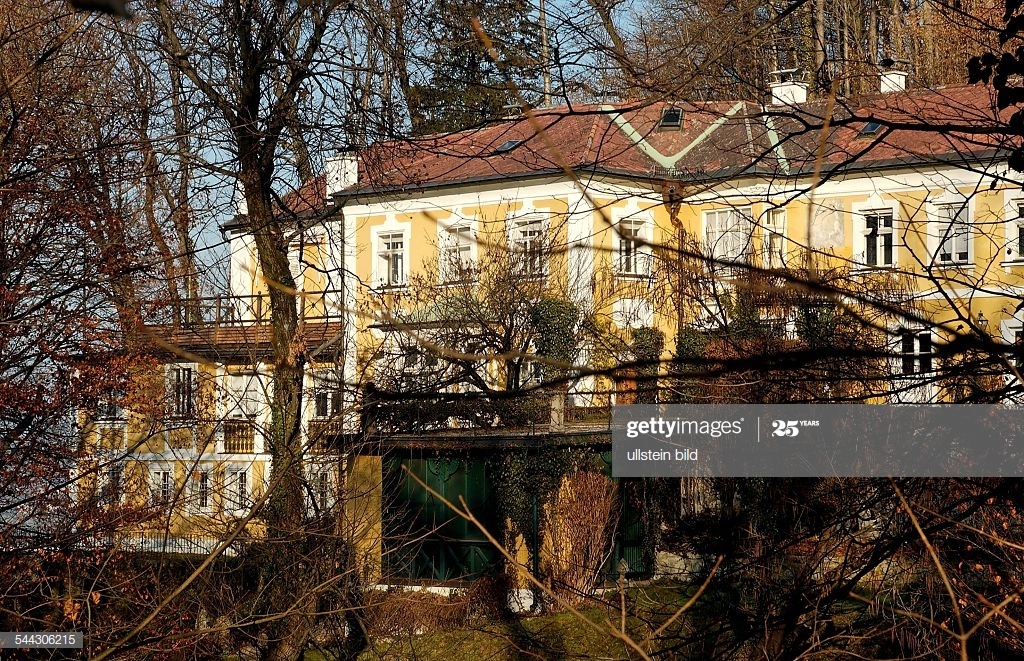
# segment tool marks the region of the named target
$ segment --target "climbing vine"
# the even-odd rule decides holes
[[[561,363],[570,363],[574,360],[577,347],[577,328],[580,318],[580,312],[574,304],[562,298],[552,297],[543,297],[533,306],[530,312],[531,323],[536,332],[535,346],[537,354]],[[567,372],[566,368],[547,365],[545,368],[546,380],[557,380],[565,377]]]

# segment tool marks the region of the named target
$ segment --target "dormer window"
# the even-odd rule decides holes
[[[682,128],[684,115],[682,109],[677,107],[665,107],[662,112],[658,127],[662,130],[677,130]]]

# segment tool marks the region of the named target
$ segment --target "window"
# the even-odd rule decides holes
[[[1009,260],[1016,261],[1024,261],[1024,201],[1019,200],[1012,203],[1010,207],[1010,221],[1007,225],[1007,255]]]
[[[927,374],[932,372],[933,353],[932,344],[932,336],[929,331],[919,332],[904,330],[900,332],[901,342],[901,370],[903,375]]]
[[[379,247],[378,253],[381,285],[385,287],[396,287],[405,285],[406,281],[405,260],[405,242],[403,233],[387,233],[378,235]]]
[[[257,374],[245,373],[247,374],[228,374],[228,400],[227,404],[228,416],[232,418],[253,418],[257,416],[263,403],[263,398],[261,390],[261,382]]]
[[[534,387],[543,383],[544,377],[544,363],[533,360],[524,360],[521,372],[521,386],[525,388]]]
[[[879,132],[882,127],[881,123],[874,121],[870,121],[865,123],[861,129],[859,134],[863,136],[867,136],[874,135]]]
[[[188,417],[194,415],[195,409],[195,401],[194,372],[191,367],[184,367],[176,366],[170,368],[168,375],[170,396],[171,415],[175,417]]]
[[[705,212],[706,235],[711,257],[717,261],[746,263],[749,255],[752,225],[749,207],[740,209],[727,209]]]
[[[318,516],[328,512],[335,504],[334,490],[334,481],[332,473],[329,467],[315,466],[310,469],[307,484],[307,510],[310,516]]]
[[[151,502],[156,505],[166,505],[172,502],[175,489],[173,471],[167,469],[160,468],[151,470]]]
[[[289,270],[292,277],[295,289],[300,292],[303,288],[303,274],[305,266],[304,255],[304,247],[302,243],[294,243],[289,247],[288,256]]]
[[[225,509],[230,512],[240,513],[246,510],[250,504],[249,493],[248,471],[244,468],[236,468],[227,470],[225,485]]]
[[[473,250],[474,239],[471,225],[459,225],[447,229],[443,248],[441,269],[445,282],[463,282],[474,269]]]
[[[617,272],[621,275],[632,276],[647,276],[650,272],[650,261],[648,252],[644,248],[644,222],[639,220],[622,220],[617,225],[619,237],[619,242]]]
[[[100,399],[97,405],[96,414],[97,419],[102,420],[118,420],[123,418],[123,412],[121,408],[116,402],[114,398]]]
[[[322,419],[331,418],[340,414],[342,406],[342,395],[340,383],[334,371],[330,370],[319,370],[314,373],[314,417]]]
[[[99,482],[98,494],[100,503],[106,505],[113,505],[118,504],[122,501],[123,491],[123,467],[118,464],[112,464],[103,469],[98,476]]]
[[[190,502],[194,512],[204,512],[210,510],[212,503],[212,490],[211,471],[204,469],[193,471],[192,490]]]
[[[514,220],[511,239],[513,250],[524,258],[521,262],[523,271],[527,276],[538,276],[546,274],[547,262],[545,248],[546,223],[543,219],[537,218]]]
[[[864,263],[869,266],[889,267],[894,265],[894,232],[893,213],[887,210],[882,211],[869,211],[864,213],[864,232],[865,240]]]
[[[659,124],[659,129],[678,129],[682,128],[683,122],[683,109],[676,107],[667,107],[662,110],[661,118]]]
[[[766,269],[785,269],[786,247],[785,231],[786,227],[786,209],[771,209],[764,218],[762,267]]]
[[[499,155],[508,153],[515,149],[519,145],[524,141],[521,140],[508,140],[496,148],[493,155]]]
[[[969,262],[969,247],[970,227],[968,219],[968,208],[966,203],[954,204],[938,206],[939,216],[939,244],[937,257],[940,264],[961,264]]]

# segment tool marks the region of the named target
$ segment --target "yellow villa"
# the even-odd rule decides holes
[[[497,450],[549,443],[601,448],[609,443],[607,407],[636,397],[616,365],[627,362],[634,329],[655,328],[666,339],[662,358],[671,359],[680,326],[711,330],[728,322],[722,295],[761,277],[785,288],[811,273],[840,273],[853,290],[828,294],[851,309],[876,308],[892,346],[893,392],[870,395],[925,403],[946,397],[933,377],[943,345],[959,334],[981,336],[1012,347],[1024,330],[1024,192],[998,141],[1001,116],[984,86],[904,91],[899,72],[887,72],[881,93],[861,98],[806,101],[806,86],[796,81],[777,82],[770,102],[644,102],[541,109],[475,130],[378,145],[329,157],[325,174],[284,198],[294,224],[289,260],[302,298],[303,337],[308,352],[304,425],[309,516],[344,516],[375,577],[444,580],[476,572],[496,558],[486,541],[458,522],[442,523],[437,506],[415,496],[399,470],[402,464],[443,493],[488,508],[487,459]],[[190,317],[153,329],[163,349],[155,352],[149,405],[105,406],[87,416],[87,447],[94,448],[97,491],[110,502],[171,503],[162,541],[142,534],[140,547],[191,552],[208,548],[262,496],[270,471],[261,431],[269,425],[268,288],[243,225],[229,221],[223,229],[230,242],[229,292],[197,304]],[[589,324],[592,333],[568,354],[541,351],[532,310],[542,300],[563,301],[564,325]],[[615,552],[639,572],[638,540],[625,532]],[[415,549],[389,541],[391,531],[432,530]],[[764,322],[792,335],[793,318],[784,310],[764,311]],[[559,387],[544,387],[556,374]]]

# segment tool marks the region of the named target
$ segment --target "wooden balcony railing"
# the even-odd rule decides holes
[[[172,324],[179,327],[212,326],[235,326],[270,323],[271,305],[268,293],[244,296],[231,296],[225,295],[184,299],[172,311]],[[300,292],[297,296],[297,306],[300,317],[308,321],[341,321],[341,290],[323,290],[325,291]]]
[[[224,452],[235,454],[250,454],[254,452],[255,448],[255,426],[250,420],[228,420],[224,422]]]

